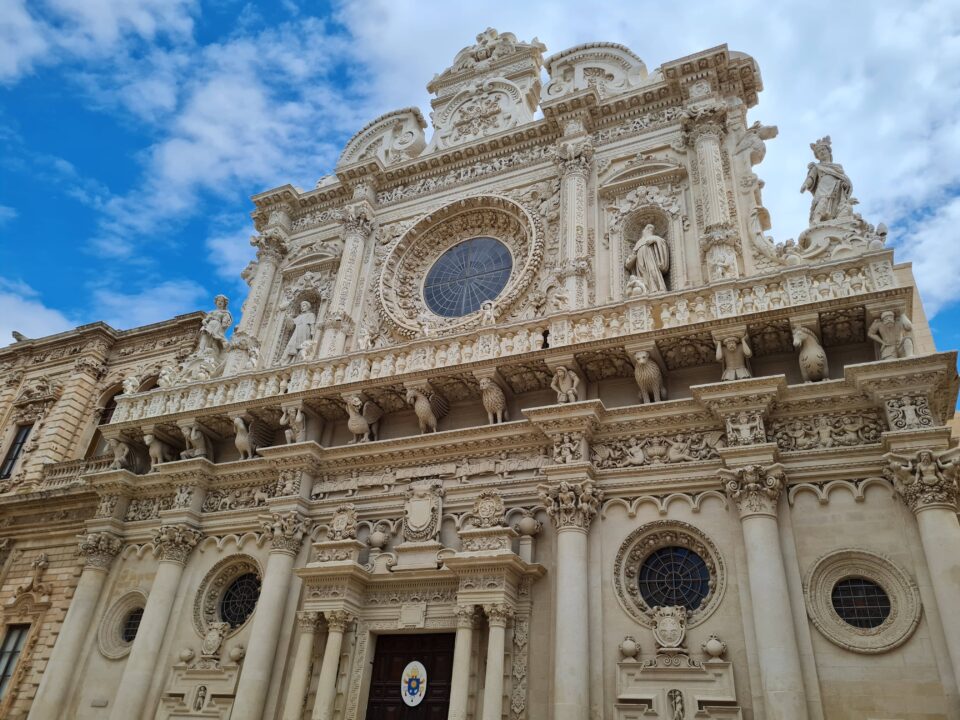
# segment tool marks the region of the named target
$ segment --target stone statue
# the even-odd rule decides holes
[[[158,438],[155,434],[146,433],[143,439],[148,448],[150,463],[150,469],[155,470],[157,465],[163,463],[173,461],[176,457],[174,451],[168,444]]]
[[[793,334],[793,345],[799,352],[799,364],[802,377],[805,382],[818,382],[828,378],[828,363],[826,354],[817,337],[810,329],[803,327],[795,327]]]
[[[748,345],[747,335],[741,337],[731,336],[716,342],[716,360],[721,363],[723,368],[721,381],[744,379],[752,377],[749,360],[752,356],[752,351]]]
[[[137,374],[132,374],[124,378],[122,385],[123,390],[121,394],[128,395],[135,394],[138,390],[141,383],[141,379]]]
[[[557,393],[557,404],[563,404],[570,403],[579,401],[579,389],[580,379],[577,373],[562,366],[558,366],[554,372],[550,387]]]
[[[672,720],[684,720],[685,714],[683,698],[683,693],[678,689],[671,689],[668,694],[668,698],[671,704]]]
[[[436,432],[438,423],[449,411],[449,404],[444,396],[434,391],[425,392],[414,388],[409,388],[406,397],[407,403],[412,406],[417,417],[421,433]]]
[[[347,426],[353,437],[352,443],[371,441],[379,440],[379,431],[380,423],[384,413],[381,407],[376,402],[368,400],[364,401],[359,395],[354,395],[345,403],[348,414]]]
[[[298,407],[297,408],[287,407],[283,412],[279,421],[280,426],[284,427],[284,431],[285,443],[290,444],[297,442],[304,442],[306,439],[306,419],[302,409]]]
[[[836,219],[843,209],[848,206],[852,190],[852,183],[840,164],[833,162],[830,136],[818,140],[810,145],[818,162],[808,164],[808,174],[801,188],[801,193],[808,191],[813,195],[809,220],[811,225]]]
[[[486,377],[479,380],[479,386],[481,393],[481,397],[484,408],[487,413],[489,424],[502,423],[509,419],[506,404],[506,397],[501,387],[491,379]]]
[[[201,325],[200,336],[196,353],[199,356],[209,349],[214,350],[214,354],[218,359],[228,345],[226,334],[233,322],[232,314],[227,309],[229,301],[225,295],[220,294],[215,297],[215,309],[206,313]]]
[[[667,392],[663,374],[658,363],[651,357],[648,351],[642,350],[635,353],[634,358],[635,362],[634,373],[638,388],[638,398],[642,404],[662,401],[667,399]]]
[[[311,303],[305,300],[300,303],[300,313],[293,319],[287,318],[285,322],[287,329],[292,329],[292,333],[285,347],[282,358],[282,363],[291,363],[297,359],[303,347],[312,341],[316,324],[316,316],[312,309]]]
[[[878,359],[883,360],[912,357],[914,353],[914,345],[912,335],[912,324],[907,316],[903,312],[897,314],[890,310],[882,312],[879,319],[874,320],[869,329],[867,335],[877,346]]]
[[[665,240],[654,233],[654,227],[651,223],[644,227],[640,237],[634,245],[625,267],[639,282],[635,282],[632,287],[628,282],[628,293],[632,296],[637,295],[640,287],[649,292],[662,292],[667,290],[664,274],[669,270],[669,250]]]
[[[113,461],[110,466],[110,469],[124,469],[133,471],[134,462],[131,456],[131,447],[127,443],[115,438],[110,438],[106,440],[107,448],[113,455]]]
[[[194,711],[198,712],[202,711],[206,703],[207,693],[207,687],[201,684],[198,688],[194,704]]]

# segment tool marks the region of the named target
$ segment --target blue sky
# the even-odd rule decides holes
[[[344,142],[371,118],[410,104],[430,113],[425,84],[487,25],[545,42],[549,54],[581,42],[608,40],[629,45],[650,67],[724,42],[757,58],[766,87],[750,117],[781,128],[759,170],[777,241],[797,236],[804,226],[810,200],[798,193],[810,158],[809,142],[830,133],[836,160],[846,167],[865,218],[888,223],[899,260],[913,260],[939,348],[960,346],[960,252],[960,72],[960,4],[951,1],[846,3],[733,0],[724,3],[602,2],[449,3],[404,0],[322,3],[291,0],[258,3],[233,0],[0,0],[0,346],[14,328],[34,337],[100,319],[122,329],[210,306],[214,293],[226,292],[238,308],[245,289],[238,275],[250,257],[249,195],[288,182],[307,189],[331,169]]]

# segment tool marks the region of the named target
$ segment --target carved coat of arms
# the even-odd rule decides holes
[[[686,628],[686,609],[681,606],[667,606],[663,607],[657,606],[654,610],[653,621],[654,619],[653,635],[660,649],[679,649],[683,646]]]
[[[413,484],[407,491],[407,497],[404,509],[403,530],[404,539],[409,542],[425,541],[433,538],[438,533],[441,510],[441,498],[444,491],[437,481]]]

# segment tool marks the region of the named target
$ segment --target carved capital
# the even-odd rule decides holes
[[[364,238],[369,237],[375,229],[375,215],[367,202],[347,206],[338,211],[336,219],[340,222],[345,236],[358,235]]]
[[[474,629],[476,622],[476,606],[472,605],[461,605],[456,608],[457,620],[457,627],[461,628]]]
[[[285,552],[295,554],[299,552],[304,536],[310,528],[310,522],[299,513],[295,511],[283,513],[274,513],[269,520],[261,521],[261,528],[271,542],[273,551]]]
[[[299,611],[296,616],[298,628],[302,633],[312,633],[316,631],[320,618],[321,613],[314,611]]]
[[[496,603],[482,606],[487,617],[488,623],[491,627],[506,627],[509,621],[514,616],[514,610],[507,605],[502,603]]]
[[[162,525],[155,533],[153,541],[159,552],[160,560],[185,564],[190,553],[202,537],[202,533],[186,525]]]
[[[557,529],[577,528],[586,530],[598,512],[604,495],[603,490],[596,488],[592,481],[587,480],[579,483],[563,481],[554,486],[542,485],[538,487],[541,502],[546,508],[548,515]]]
[[[590,140],[587,138],[579,140],[564,140],[557,145],[555,159],[562,176],[578,175],[584,177],[589,173],[594,153],[594,149]]]
[[[77,553],[83,559],[85,568],[89,567],[107,570],[116,556],[122,550],[123,544],[119,537],[111,533],[106,532],[90,533],[79,542]]]
[[[353,616],[348,612],[341,609],[336,611],[326,611],[324,615],[327,625],[328,631],[340,632],[344,632],[353,620]]]
[[[96,380],[98,380],[106,374],[107,368],[106,364],[102,360],[92,357],[82,357],[75,360],[73,368],[75,374],[84,374]]]
[[[764,466],[755,464],[732,470],[723,469],[719,471],[724,490],[729,498],[736,503],[741,519],[751,516],[764,515],[776,517],[778,500],[786,484],[786,477],[782,465],[776,463],[769,466]]]
[[[884,457],[887,463],[884,473],[894,484],[896,490],[913,512],[918,513],[925,510],[937,508],[946,509],[953,513],[957,512],[958,484],[958,458],[960,447],[955,449],[936,452],[929,450],[921,450],[912,455],[902,455],[888,452]]]

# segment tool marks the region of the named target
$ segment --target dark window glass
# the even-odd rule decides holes
[[[509,279],[512,267],[512,257],[506,246],[498,240],[488,237],[478,237],[463,242],[449,249],[440,256],[428,272],[424,285],[424,301],[433,312],[444,317],[460,317],[479,310],[484,302],[495,299],[505,287]]]
[[[7,452],[6,456],[0,469],[0,479],[6,479],[10,477],[32,429],[33,425],[22,425],[17,428],[13,442]]]
[[[30,628],[30,624],[8,625],[0,650],[0,698],[4,695],[9,681],[13,674]]]
[[[848,578],[837,583],[832,590],[832,604],[839,617],[847,623],[855,627],[865,629],[879,627],[891,613],[890,600],[886,593],[877,583],[861,578]]]
[[[235,628],[243,625],[254,610],[260,594],[261,582],[255,573],[247,573],[236,578],[225,591],[220,603],[220,614],[223,621],[228,623]]]
[[[99,420],[98,425],[105,425],[110,423],[117,407],[117,396],[115,393],[108,401],[104,407]]]
[[[641,595],[649,606],[682,606],[691,611],[697,609],[710,592],[710,575],[708,567],[701,557],[689,549],[680,547],[664,547],[655,551],[645,559],[641,566],[639,576],[639,588]]]
[[[124,642],[129,643],[133,642],[137,634],[144,612],[144,608],[134,608],[127,616],[121,629],[121,636]]]

